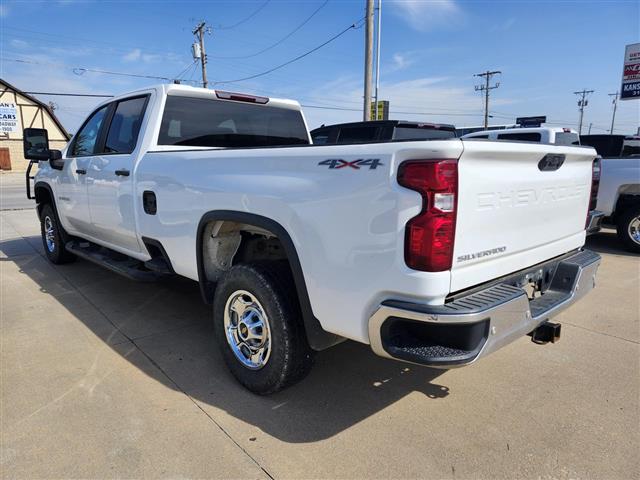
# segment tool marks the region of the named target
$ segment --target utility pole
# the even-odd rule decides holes
[[[485,98],[484,126],[485,130],[488,128],[489,108],[489,94],[490,90],[498,88],[501,84],[497,81],[494,85],[490,86],[490,82],[492,77],[497,74],[501,74],[501,71],[488,71],[481,73],[473,75],[479,77],[485,77],[485,85],[476,85],[474,90],[484,92]]]
[[[206,66],[207,60],[205,51],[204,38],[204,32],[210,33],[210,28],[205,28],[206,24],[203,20],[195,27],[192,33],[196,36],[200,46],[200,55],[202,74],[202,84],[203,88],[207,88],[208,84],[207,77]]]
[[[380,71],[380,62],[381,30],[381,14],[382,0],[378,0],[377,13],[377,21],[376,38],[377,42],[376,47],[376,61],[375,84],[375,120],[377,120],[379,116],[378,108],[379,108],[379,93]]]
[[[617,90],[615,93],[608,94],[608,96],[613,97],[613,110],[610,134],[613,134],[614,128],[615,117],[616,113],[618,97],[619,93]]]
[[[374,13],[373,0],[366,0],[366,17],[365,40],[365,61],[364,84],[364,99],[363,120],[367,121],[371,120],[371,95],[372,73],[373,47],[373,27]]]
[[[580,96],[578,103],[580,113],[579,124],[579,136],[581,133],[583,123],[584,109],[588,104],[587,96],[595,91],[589,90],[584,89],[581,91],[577,91],[572,93]]]
[[[589,125],[588,133],[589,135],[591,134],[591,130],[593,125],[592,121]]]

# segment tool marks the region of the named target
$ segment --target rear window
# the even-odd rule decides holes
[[[346,127],[341,129],[338,139],[338,143],[344,144],[351,143],[362,143],[371,142],[377,140],[378,134],[378,127],[359,126],[357,127]]]
[[[158,141],[159,145],[215,147],[246,147],[279,146],[309,144],[307,131],[301,113],[297,111],[263,105],[168,95],[162,120]]]
[[[580,139],[577,133],[567,132],[557,132],[555,135],[555,145],[580,145]]]
[[[536,142],[541,142],[541,134],[534,132],[523,132],[521,133],[512,133],[498,134],[497,139],[500,140],[508,140]]]
[[[488,139],[489,137],[489,135],[487,134],[483,135],[474,135],[471,137],[468,138],[470,139]]]
[[[398,126],[395,130],[393,138],[395,140],[431,140],[455,138],[455,131],[441,129],[430,127],[406,126]]]
[[[312,140],[314,144],[325,144],[329,143],[330,129],[318,129],[320,130],[315,130],[311,132]]]

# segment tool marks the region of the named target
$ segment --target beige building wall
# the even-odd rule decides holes
[[[22,132],[24,128],[43,128],[47,129],[51,149],[64,149],[68,139],[67,134],[52,117],[51,113],[45,106],[26,95],[20,93],[20,91],[0,80],[0,102],[12,102],[16,104],[17,108],[19,132],[0,133],[0,156],[8,150],[11,167],[11,171],[25,171],[30,162],[23,157],[23,137]]]

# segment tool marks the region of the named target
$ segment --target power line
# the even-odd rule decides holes
[[[485,85],[476,85],[475,88],[476,91],[484,91],[485,99],[485,106],[484,125],[485,130],[488,128],[489,106],[489,94],[490,90],[498,88],[501,83],[497,82],[492,86],[489,85],[491,79],[494,75],[503,73],[500,71],[490,71],[486,70],[488,71],[482,73],[476,74],[473,76],[481,77],[485,78]]]
[[[255,16],[270,3],[270,0],[267,0],[262,4],[253,12],[249,15],[243,19],[232,25],[228,26],[218,26],[217,29],[222,30],[229,30],[237,27],[248,21]]]
[[[204,36],[205,32],[211,34],[211,28],[205,28],[206,24],[203,20],[195,27],[192,33],[196,36],[199,44],[199,49],[198,54],[193,55],[201,60],[202,80],[202,84],[203,88],[207,88],[208,85],[206,68],[207,60],[207,56],[205,51]]]
[[[280,69],[297,61],[311,54],[337,39],[350,30],[358,28],[357,24],[364,20],[364,17],[357,22],[354,23],[329,39],[316,47],[288,61],[266,71],[246,77],[232,80],[218,81],[212,82],[214,85],[219,84],[232,83],[244,81],[260,77],[268,74]]]
[[[613,110],[612,119],[611,123],[610,134],[613,134],[614,129],[615,117],[617,108],[618,98],[619,93],[617,90],[615,93],[611,93],[607,95],[614,98],[613,99],[612,104],[613,102]]]
[[[115,95],[97,94],[91,94],[69,93],[47,92],[21,92],[30,95],[37,95],[58,96],[81,97],[110,98]]]
[[[230,56],[210,56],[211,58],[220,59],[242,59],[251,58],[262,54],[272,49],[281,44],[293,35],[298,31],[305,25],[322,9],[328,4],[329,0],[325,0],[316,10],[294,29],[286,35],[276,42],[265,48],[257,52],[248,55]]]
[[[595,91],[583,89],[582,91],[572,92],[576,95],[580,95],[580,99],[578,101],[579,110],[580,114],[579,121],[579,134],[581,134],[582,128],[583,123],[584,109],[588,104],[587,96]]]
[[[20,59],[13,59],[0,56],[0,59],[18,63],[49,66],[55,66],[72,70],[75,74],[80,76],[87,72],[118,76],[151,79],[157,80],[172,81],[177,80],[186,81],[185,79],[177,78],[172,78],[160,76],[136,74],[125,72],[118,72],[96,69],[81,67],[74,67],[64,64],[39,62],[30,60]]]

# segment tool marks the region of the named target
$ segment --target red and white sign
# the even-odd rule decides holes
[[[622,99],[640,99],[640,43],[626,45],[625,53],[621,92],[620,97]]]

